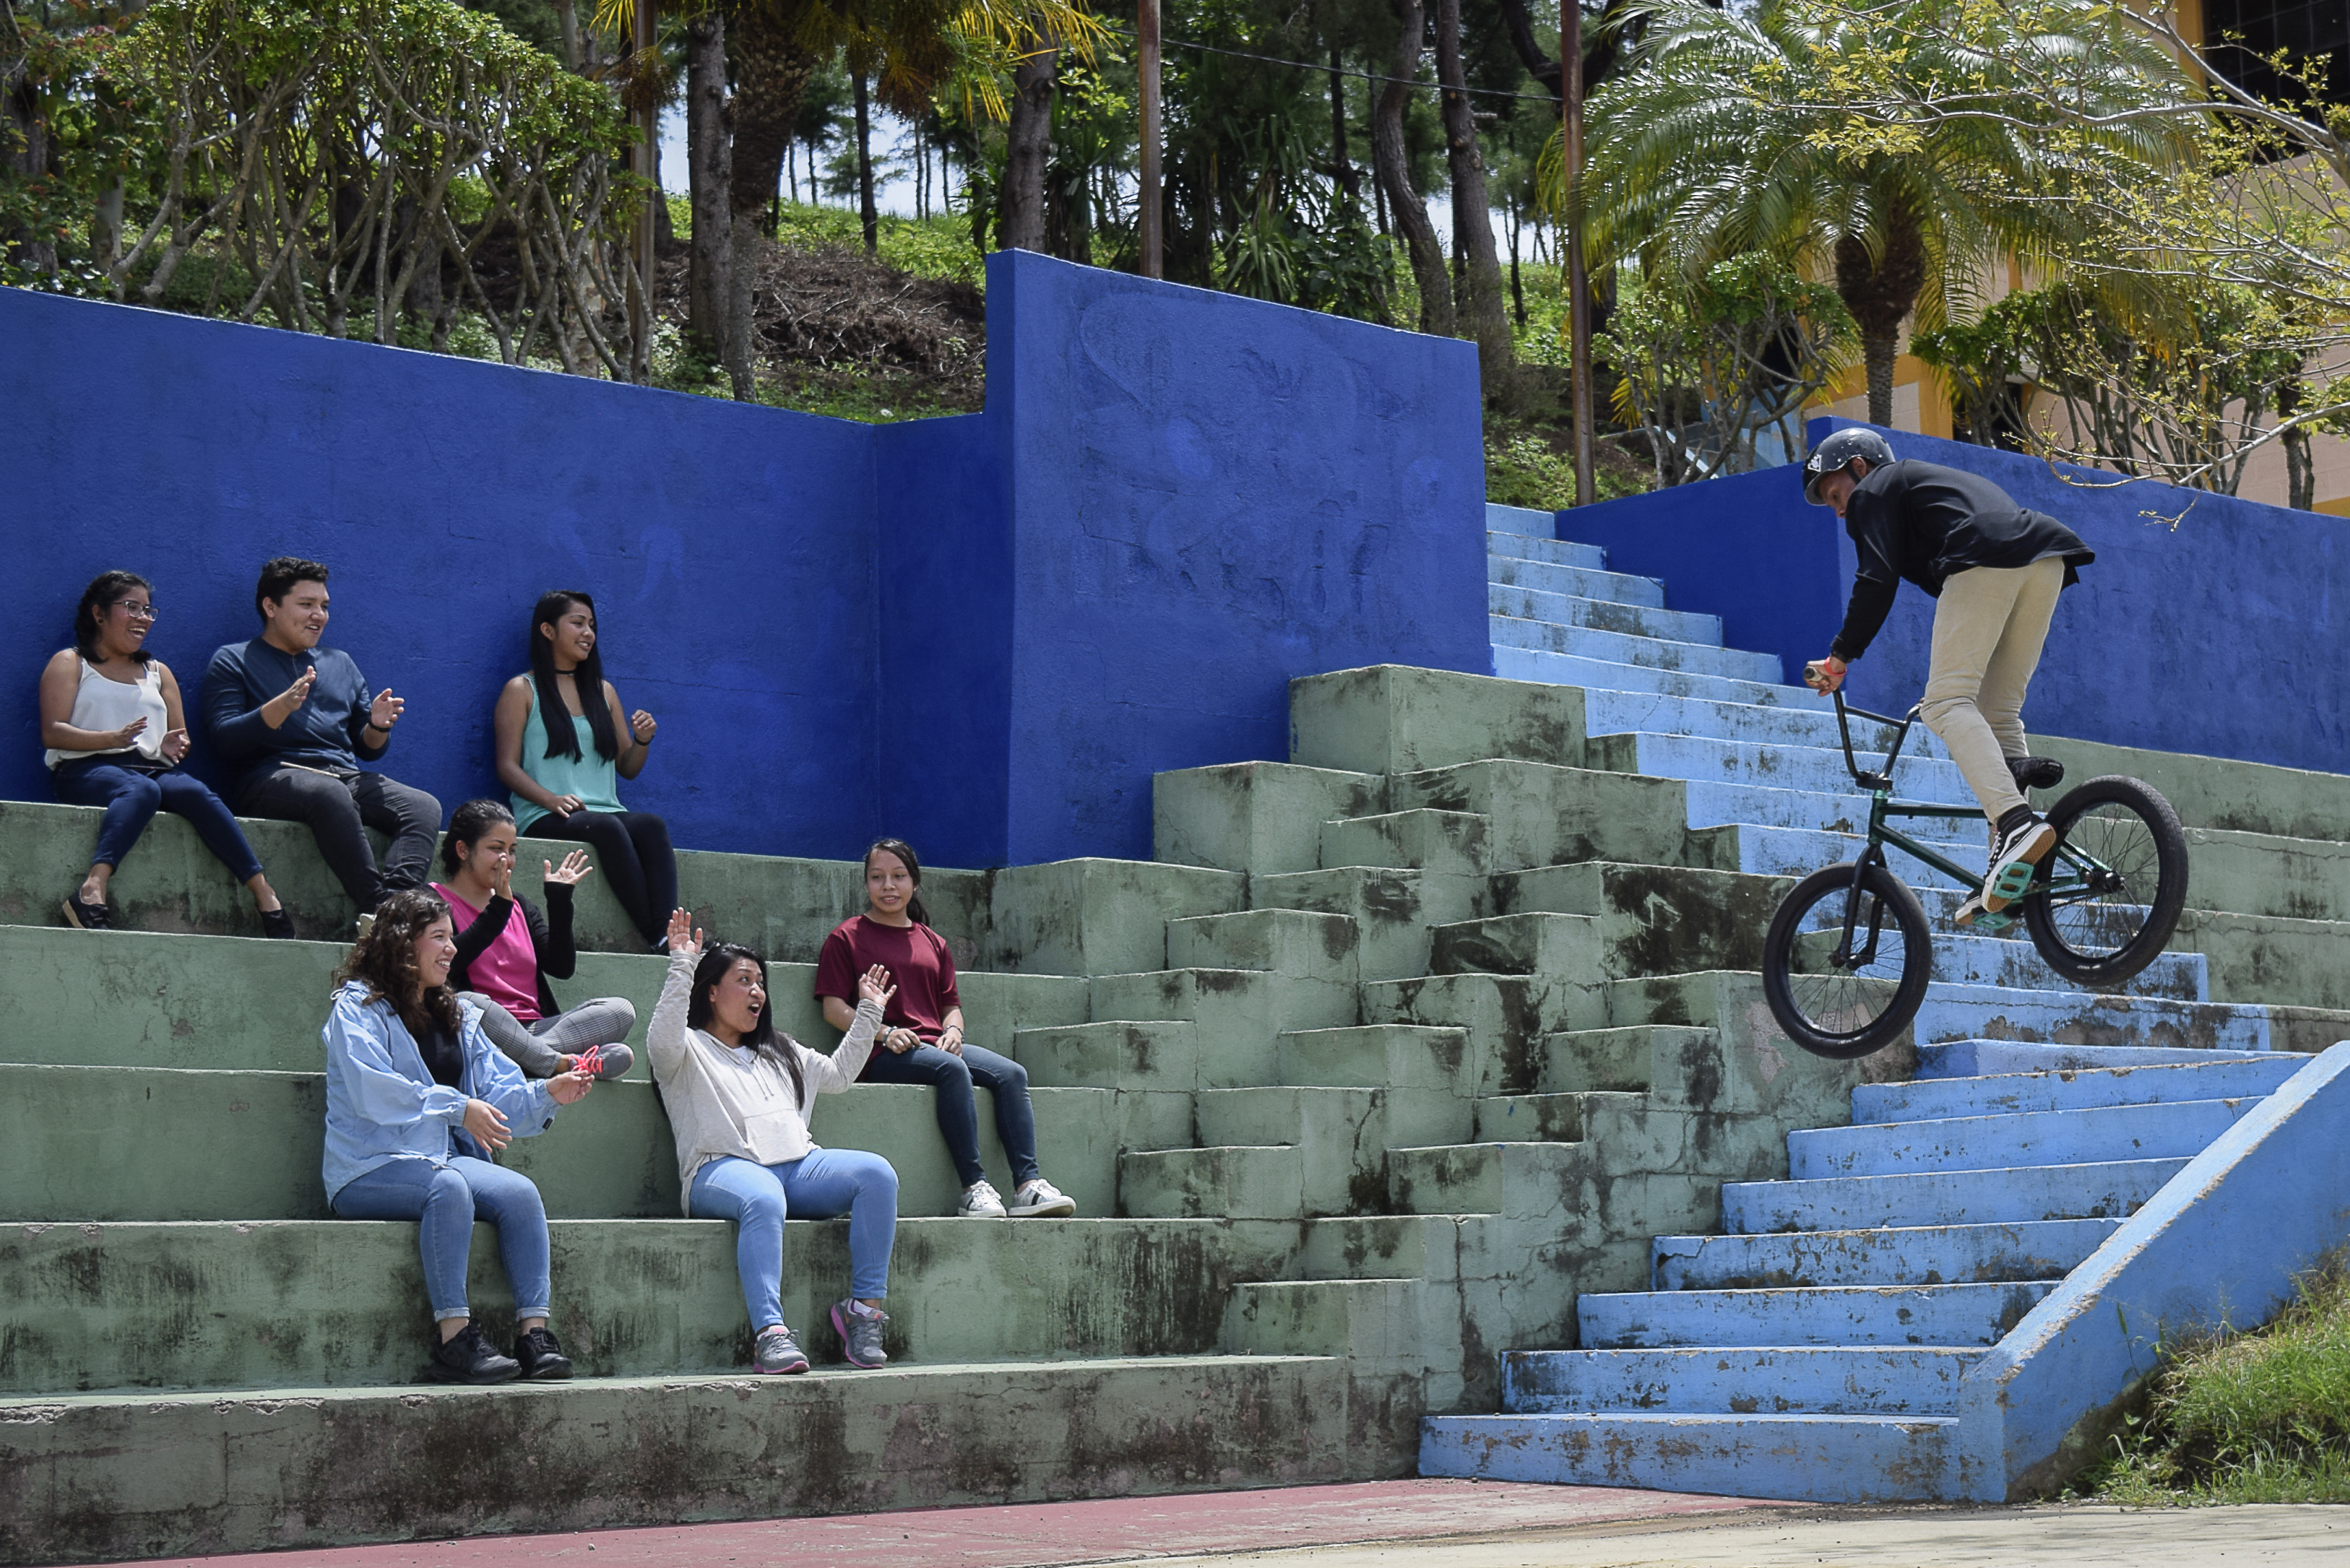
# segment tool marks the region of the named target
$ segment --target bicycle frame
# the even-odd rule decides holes
[[[1851,894],[1847,898],[1842,940],[1830,961],[1857,966],[1873,961],[1882,920],[1872,919],[1866,947],[1856,959],[1852,950],[1859,905],[1857,896],[1866,867],[1887,865],[1884,846],[1889,843],[1964,887],[1981,879],[1931,847],[1890,825],[1892,818],[1981,818],[1980,807],[1893,799],[1892,774],[1923,704],[1916,705],[1900,720],[1848,705],[1840,689],[1833,694],[1844,755],[1850,774],[1871,799],[1866,849],[1856,859]],[[2095,881],[2112,871],[2100,861],[2069,845],[2061,844],[2025,898],[2040,898],[2059,903],[2099,891]],[[1849,715],[1869,720],[1895,731],[1892,742],[1877,770],[1864,770],[1856,755],[1849,727]],[[1985,913],[1976,923],[1986,931],[2002,929],[2013,917]],[[2064,874],[2055,874],[2061,860]]]

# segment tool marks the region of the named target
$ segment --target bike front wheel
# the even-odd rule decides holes
[[[2093,986],[2116,985],[2136,975],[2165,950],[2180,917],[2188,885],[2188,851],[2185,833],[2172,806],[2157,792],[2137,779],[2110,774],[2092,779],[2063,796],[2046,818],[2059,834],[2058,845],[2042,862],[2033,886],[2022,901],[2023,918],[2034,946],[2052,969],[2069,980]]]
[[[1914,893],[1881,864],[1864,867],[1856,889],[1852,863],[1816,871],[1795,887],[1780,906],[1766,934],[1762,957],[1763,989],[1774,1019],[1790,1039],[1808,1052],[1835,1060],[1865,1056],[1894,1042],[1907,1030],[1922,1004],[1931,972],[1931,940],[1926,914]],[[1846,944],[1846,910],[1855,899],[1849,950]]]

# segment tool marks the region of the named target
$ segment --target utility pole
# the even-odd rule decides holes
[[[635,161],[648,186],[636,233],[636,286],[632,315],[631,379],[640,384],[649,379],[656,268],[657,202],[663,199],[657,182],[658,101],[648,84],[641,94],[645,106],[639,110],[642,138]],[[656,41],[654,0],[636,0],[633,8],[633,38],[636,56],[631,78],[654,67],[651,56]]]
[[[1564,172],[1569,201],[1566,228],[1566,274],[1569,295],[1570,364],[1574,428],[1574,462],[1576,506],[1589,504],[1596,497],[1594,483],[1595,415],[1591,368],[1591,319],[1579,196],[1575,190],[1584,164],[1583,118],[1584,84],[1579,0],[1561,0],[1561,48]]]
[[[1159,0],[1139,0],[1137,34],[1139,79],[1140,143],[1138,228],[1141,275],[1150,278],[1163,278],[1160,120],[1161,39]]]

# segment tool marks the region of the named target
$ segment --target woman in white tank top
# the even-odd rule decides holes
[[[291,938],[296,932],[232,813],[205,784],[178,768],[190,748],[179,687],[170,670],[143,648],[156,615],[149,582],[133,573],[104,572],[87,587],[75,616],[76,646],[53,655],[40,681],[41,739],[59,801],[104,809],[90,871],[62,902],[68,922],[86,929],[110,929],[108,893],[111,877],[159,808],[187,817],[209,849],[251,890],[265,936]]]

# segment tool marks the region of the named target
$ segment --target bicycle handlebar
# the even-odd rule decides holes
[[[1914,705],[1904,718],[1897,719],[1847,704],[1841,686],[1833,694],[1845,758],[1848,770],[1857,784],[1865,790],[1891,792],[1891,773],[1906,742],[1910,729],[1918,718],[1923,704]],[[1879,769],[1874,773],[1864,771],[1855,754],[1848,717],[1854,715],[1882,724],[1897,732]]]

